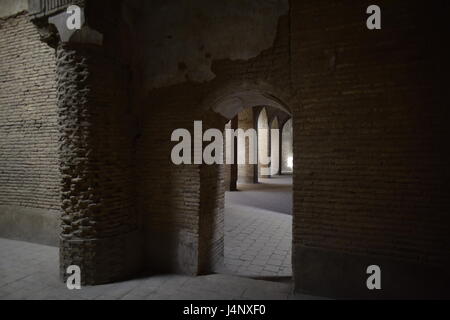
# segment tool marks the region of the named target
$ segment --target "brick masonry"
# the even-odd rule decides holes
[[[0,19],[0,213],[9,230],[2,229],[1,235],[17,237],[14,227],[26,234],[28,239],[47,244],[56,244],[56,229],[51,237],[44,235],[50,232],[48,225],[54,225],[51,216],[58,220],[60,209],[60,181],[58,149],[58,124],[56,100],[55,51],[39,40],[39,35],[34,25],[30,22],[24,12],[11,17]],[[19,211],[26,214],[29,219],[19,221],[13,213]],[[44,237],[32,237],[33,233],[41,233]]]
[[[75,133],[86,139],[79,149],[72,140],[61,141],[63,149],[58,151],[58,127],[69,131],[71,127],[56,106],[55,53],[38,41],[37,32],[23,14],[0,21],[0,78],[1,182],[0,205],[58,210],[60,195],[69,197],[71,216],[67,223],[71,241],[64,243],[62,252],[87,262],[97,252],[102,265],[114,254],[111,245],[124,252],[129,244],[143,245],[147,269],[196,274],[210,271],[223,255],[223,175],[221,167],[175,166],[170,163],[171,133],[176,128],[192,128],[194,120],[204,120],[204,126],[223,129],[228,119],[211,114],[214,104],[206,104],[211,96],[226,97],[231,89],[256,90],[281,102],[293,112],[295,173],[294,182],[293,271],[297,289],[326,294],[361,296],[367,295],[364,276],[366,264],[381,264],[394,285],[385,287],[386,296],[394,297],[411,287],[409,281],[418,281],[417,290],[437,284],[432,274],[442,275],[441,282],[449,272],[441,271],[449,265],[449,242],[448,155],[445,151],[449,136],[446,79],[443,70],[448,70],[446,51],[441,48],[448,4],[439,0],[432,12],[410,1],[378,1],[383,8],[383,31],[368,31],[365,25],[367,0],[356,3],[345,1],[291,1],[290,16],[280,17],[277,37],[273,47],[246,61],[217,60],[212,62],[215,79],[206,83],[191,83],[182,61],[178,65],[180,73],[186,72],[186,83],[148,91],[143,84],[140,68],[130,56],[130,78],[115,61],[100,59],[88,66],[95,76],[87,96],[86,109],[96,120],[86,127],[82,121],[74,121]],[[84,201],[104,204],[100,216],[89,216]],[[70,156],[71,150],[79,150],[89,170],[76,178],[83,165]],[[60,186],[59,163],[70,172],[68,184]],[[122,259],[112,261],[114,276],[124,275]],[[85,213],[93,227],[85,230],[77,222]],[[58,88],[63,91],[80,84],[76,78]],[[137,229],[144,235],[140,241],[126,234]],[[103,106],[112,106],[103,120],[98,118]],[[76,61],[83,63],[82,55],[70,66],[72,75],[77,74]],[[107,49],[116,48],[108,40],[105,36]],[[100,236],[100,242],[92,244],[95,234]],[[84,116],[73,111],[76,119]],[[104,175],[111,168],[113,176]],[[75,240],[78,230],[82,236]]]
[[[282,147],[281,143],[282,135],[279,125],[279,121],[277,117],[272,120],[272,121],[270,125],[271,130],[278,130],[278,138],[274,136],[271,133],[270,138],[270,158],[271,156],[270,173],[272,175],[278,175],[280,172],[281,166],[280,168],[281,163],[280,162],[281,158],[280,156],[282,151],[281,147]]]
[[[79,265],[83,271],[83,281],[87,284],[97,284],[119,279],[132,271],[136,271],[136,262],[140,251],[136,243],[138,227],[137,213],[134,202],[134,190],[132,164],[132,135],[126,106],[128,105],[126,87],[127,70],[109,58],[101,47],[78,44],[64,44],[57,47],[57,72],[58,114],[60,133],[60,169],[62,176],[61,190],[62,224],[60,251],[61,274],[63,278],[69,265]]]
[[[238,130],[239,121],[237,116],[226,124],[224,134],[224,183],[225,191],[237,191],[238,169],[238,141],[237,137],[233,137],[233,143],[228,143],[227,130]],[[232,159],[234,164],[230,165],[231,164],[226,164],[227,155],[228,151],[230,151],[230,157],[232,154]],[[227,144],[232,145],[233,149],[234,150],[227,150]]]
[[[244,162],[247,164],[238,164],[238,183],[253,183],[257,182],[256,169],[256,165],[248,164],[250,161],[250,149],[252,146],[246,137],[245,141],[242,139],[238,140],[238,163],[242,163]],[[255,126],[255,119],[254,110],[251,108],[247,108],[238,114],[238,128],[247,131],[252,129],[257,130]],[[254,147],[255,151],[256,146]]]
[[[439,286],[444,283],[445,268],[449,266],[450,232],[448,185],[449,177],[447,148],[449,132],[448,90],[442,88],[447,79],[443,70],[448,70],[448,61],[441,47],[445,26],[443,12],[448,11],[448,4],[440,0],[427,8],[415,1],[377,1],[383,12],[383,30],[372,32],[365,27],[365,10],[372,2],[328,1],[313,1],[291,2],[292,30],[292,78],[302,103],[294,105],[294,257],[294,269],[297,274],[297,285],[305,289],[318,288],[337,294],[350,294],[349,288],[357,288],[353,294],[368,294],[364,280],[366,264],[380,264],[393,280],[384,286],[384,294],[394,296],[421,290],[423,295],[430,292],[423,284]],[[432,272],[426,271],[412,274],[422,266],[435,266],[442,279],[432,279]],[[316,275],[307,270],[308,259],[315,263]],[[402,271],[392,266],[397,263],[404,263]],[[339,258],[333,252],[342,252]],[[363,277],[356,276],[359,269]],[[322,249],[311,253],[314,248]]]

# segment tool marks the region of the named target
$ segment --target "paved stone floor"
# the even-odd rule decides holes
[[[226,208],[225,217],[225,265],[229,272],[233,274],[252,277],[292,277],[291,262],[292,217],[274,212],[242,206],[232,206]]]
[[[292,294],[292,284],[250,279],[227,275],[214,275],[198,277],[193,277],[174,275],[162,275],[143,278],[111,284],[92,287],[85,287],[80,290],[69,291],[58,279],[58,249],[51,247],[10,240],[0,239],[0,300],[7,300],[78,300],[82,299],[99,300],[214,300],[251,300],[320,299],[312,296]]]
[[[263,179],[261,184],[255,185],[239,185],[239,192],[229,192],[226,196],[225,221],[225,273],[257,278],[280,278],[292,276],[291,261],[292,233],[292,177],[287,176],[270,179]],[[261,209],[266,206],[271,211]]]
[[[226,199],[226,204],[238,205],[242,205],[289,215],[292,215],[292,206],[293,202],[292,195],[292,175],[286,175],[284,176],[278,176],[268,179],[260,179],[260,184],[242,184],[238,185],[239,192],[227,192]]]
[[[280,177],[272,179],[266,179],[257,185],[239,185],[240,192],[226,194],[225,229],[225,268],[221,274],[198,277],[193,277],[174,275],[160,275],[100,286],[83,288],[82,290],[70,291],[58,280],[58,249],[51,247],[10,240],[0,239],[0,299],[147,299],[151,300],[184,299],[202,300],[217,299],[221,300],[270,299],[315,299],[316,297],[292,294],[292,282],[288,280],[291,276],[292,202],[291,177]]]

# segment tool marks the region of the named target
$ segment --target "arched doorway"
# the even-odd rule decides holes
[[[263,139],[258,133],[258,146],[263,140],[265,146],[258,148],[258,158],[262,157],[261,152],[269,157],[275,152],[274,161],[265,162],[263,167],[258,160],[259,166],[250,167],[241,163],[237,164],[239,175],[237,187],[238,191],[226,193],[224,199],[223,224],[224,264],[215,272],[221,272],[256,278],[284,279],[292,277],[292,178],[286,187],[278,179],[280,171],[280,164],[275,165],[280,159],[281,131],[275,141],[271,138],[270,129],[278,130],[280,126],[276,112],[284,112],[283,119],[290,117],[289,109],[278,99],[271,94],[256,90],[248,91],[237,91],[216,99],[212,109],[223,116],[229,121],[234,120],[238,125],[238,129],[266,129]],[[237,159],[244,156],[238,151],[250,149],[248,143],[239,140]],[[226,165],[218,170],[225,170],[229,175],[230,168]],[[265,176],[261,174],[262,167],[266,169]],[[277,210],[277,206],[289,209]],[[231,190],[227,185],[223,190]],[[231,121],[227,126],[231,128]]]

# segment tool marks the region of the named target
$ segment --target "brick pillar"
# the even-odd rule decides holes
[[[231,169],[230,176],[230,191],[237,191],[238,171],[238,140],[236,137],[233,145],[234,149],[234,164],[230,165],[230,171]],[[238,121],[238,116],[237,116],[231,120],[231,128],[234,130],[238,129],[239,119]]]
[[[245,164],[238,164],[238,182],[250,184],[258,182],[257,169],[257,164],[249,164],[249,144],[246,140],[246,143],[240,142],[239,141],[238,152],[239,163],[242,163],[245,156]],[[255,129],[254,109],[250,108],[247,108],[238,114],[238,128],[245,131],[249,129]]]
[[[226,134],[227,130],[231,129],[231,121],[226,124],[224,132],[224,164],[223,173],[224,187],[225,191],[231,191],[231,177],[232,165],[226,163],[226,153],[230,151],[228,150],[227,150],[229,142]]]
[[[275,118],[272,122],[270,129],[278,130],[278,135],[273,135],[271,131],[270,134],[270,147],[271,165],[270,163],[271,171],[271,176],[275,176],[279,174],[280,162],[280,153],[279,124],[278,118]]]
[[[283,131],[282,129],[284,125],[280,125],[279,128],[279,151],[278,149],[279,156],[278,154],[279,161],[279,165],[277,175],[282,175],[283,156]]]
[[[59,153],[61,177],[61,223],[60,246],[60,275],[63,280],[67,278],[66,269],[72,265],[80,266],[82,284],[92,285],[110,282],[127,277],[136,271],[139,265],[140,249],[137,228],[137,217],[133,198],[132,137],[126,88],[127,70],[118,62],[109,56],[103,45],[103,35],[84,23],[81,30],[68,30],[65,23],[67,13],[63,10],[59,13],[47,12],[44,6],[42,13],[35,13],[33,20],[38,27],[44,41],[56,48],[57,101],[60,149]],[[65,6],[67,1],[62,1],[57,12]]]
[[[224,168],[224,177],[225,191],[237,191],[238,167],[238,137],[233,137],[234,141],[227,141],[228,138],[226,134],[226,130],[229,129],[236,130],[238,127],[238,117],[236,116],[226,125],[225,129],[224,138],[225,136],[224,143],[225,149],[224,155],[225,162],[226,160],[227,147],[233,147],[233,164],[229,164],[225,163]]]
[[[78,44],[60,44],[57,49],[57,86],[60,135],[60,163],[62,178],[62,226],[60,248],[60,269],[62,278],[65,277],[66,268],[71,265],[77,265],[81,268],[83,283],[88,284],[95,284],[107,282],[124,277],[132,271],[137,251],[132,248],[136,238],[135,232],[137,224],[135,211],[133,207],[131,174],[130,169],[131,162],[125,124],[120,122],[123,118],[124,103],[121,85],[117,78],[120,73],[105,56],[101,47]]]
[[[264,108],[260,111],[257,123],[258,133],[258,164],[259,162],[258,170],[258,174],[260,178],[270,178],[270,164],[265,163],[264,164],[262,160],[266,158],[270,155],[270,135],[268,119],[266,110]]]

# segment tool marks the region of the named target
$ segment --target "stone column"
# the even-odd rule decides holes
[[[258,182],[257,165],[255,164],[249,164],[250,157],[249,156],[250,152],[248,140],[244,142],[243,140],[239,141],[238,152],[239,163],[246,163],[244,164],[238,164],[238,183],[251,184]],[[257,122],[254,116],[254,110],[251,108],[247,108],[239,113],[238,118],[238,128],[245,131],[249,129],[255,129],[256,127],[255,122]]]
[[[280,166],[279,149],[280,149],[279,142],[279,123],[278,118],[275,118],[272,122],[270,128],[272,130],[277,130],[278,134],[274,134],[274,132],[270,131],[270,149],[271,163],[270,165],[271,169],[271,173],[270,171],[271,176],[275,176],[278,175]]]
[[[229,138],[227,134],[226,135],[227,130],[237,130],[238,126],[238,117],[236,116],[225,126],[224,141],[224,158],[225,162],[224,169],[224,182],[226,191],[237,191],[238,167],[238,138],[236,137],[232,138],[234,141],[228,141]],[[226,154],[230,151],[226,148],[233,147],[232,156],[233,164],[226,163]]]
[[[258,139],[258,172],[259,178],[263,178],[265,179],[270,178],[270,163],[262,163],[267,160],[270,154],[270,128],[267,113],[265,108],[262,108],[257,119]]]
[[[67,31],[65,25],[65,11],[49,17],[39,18],[37,25],[41,27],[48,21],[56,26],[58,34],[49,35],[45,39],[52,39],[52,45],[56,46],[57,74],[57,93],[60,136],[61,206],[60,265],[61,279],[67,279],[66,268],[72,265],[80,266],[82,284],[91,285],[110,282],[129,276],[137,270],[140,256],[137,229],[137,217],[133,199],[132,139],[128,122],[126,84],[127,70],[108,54],[102,44],[103,39],[102,35],[85,24],[81,30]]]
[[[230,165],[231,169],[230,178],[230,191],[237,191],[238,171],[238,142],[236,137],[235,140],[233,144],[234,150],[234,164]],[[238,129],[238,124],[239,120],[238,119],[238,115],[231,120],[231,127],[234,131]]]
[[[280,125],[279,128],[279,156],[278,154],[279,160],[279,166],[277,175],[281,176],[282,174],[283,156],[283,142],[282,144],[283,138],[283,129],[282,131],[283,126]]]

